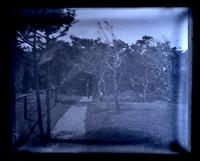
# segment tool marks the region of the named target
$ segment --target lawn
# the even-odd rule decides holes
[[[86,133],[86,138],[99,141],[100,143],[104,142],[113,143],[121,143],[140,144],[145,146],[149,146],[164,147],[168,146],[175,140],[175,136],[176,132],[175,125],[176,104],[169,103],[165,102],[145,102],[141,103],[127,102],[120,102],[120,110],[115,109],[114,102],[109,102],[109,106],[104,103],[97,104],[91,103],[88,106],[87,114],[85,123]]]
[[[68,138],[49,141],[45,145],[35,146],[37,144],[28,144],[20,150],[25,150],[51,152],[115,152],[154,153],[162,153],[166,154],[170,153],[174,153],[169,146],[174,142],[176,133],[176,120],[175,116],[176,112],[176,104],[165,102],[143,102],[137,103],[129,101],[120,102],[120,110],[115,110],[114,102],[110,101],[108,103],[102,102],[98,104],[93,102],[88,103],[86,115],[85,120],[85,135],[80,137],[76,137],[72,140]],[[65,133],[66,132],[71,129],[66,129]],[[67,101],[64,98],[63,101]]]

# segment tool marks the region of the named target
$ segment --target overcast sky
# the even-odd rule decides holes
[[[122,40],[129,44],[133,43],[137,40],[142,38],[143,35],[151,36],[160,41],[167,40],[171,42],[172,46],[180,47],[185,51],[188,47],[188,25],[187,8],[76,8],[76,17],[79,21],[70,28],[69,35],[77,36],[83,38],[93,38],[93,39],[97,38],[97,21],[104,22],[102,21],[107,21],[114,27],[114,31],[117,38]]]

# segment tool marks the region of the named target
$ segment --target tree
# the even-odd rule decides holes
[[[130,57],[125,61],[129,61],[128,59],[133,62],[131,63],[133,64],[129,63],[126,64],[127,68],[126,70],[130,78],[130,84],[132,85],[133,89],[137,89],[136,88],[137,85],[142,86],[143,90],[143,96],[144,100],[151,100],[163,98],[163,99],[170,100],[172,97],[172,93],[174,93],[172,90],[173,86],[172,79],[172,73],[177,73],[176,69],[178,68],[174,65],[178,63],[178,61],[175,57],[179,56],[173,52],[173,48],[170,47],[170,42],[168,41],[160,42],[149,36],[143,36],[141,40],[136,41],[136,43],[131,45],[131,51],[128,57]],[[135,73],[128,70],[129,68],[131,69],[135,69]],[[137,92],[139,90],[134,90]],[[176,71],[176,72],[173,72],[173,70]]]
[[[49,86],[49,61],[52,59],[41,60],[42,55],[40,54],[44,54],[43,50],[44,50],[50,46],[51,41],[55,41],[56,40],[60,37],[65,36],[70,27],[74,22],[75,24],[75,20],[74,18],[75,14],[74,10],[68,9],[69,10],[53,9],[40,9],[36,10],[21,10],[14,13],[18,16],[23,17],[23,20],[19,27],[19,31],[17,33],[17,39],[19,43],[24,44],[24,43],[28,45],[31,49],[33,54],[34,60],[35,79],[36,85],[37,106],[38,112],[38,118],[40,133],[40,135],[44,136],[44,131],[42,123],[42,117],[40,100],[39,89],[39,71],[38,60],[40,65],[45,64],[46,64],[46,69],[47,87],[46,92],[47,114],[47,136],[50,137],[50,109]]]
[[[74,64],[78,64],[70,71],[75,71],[69,73],[74,73],[72,74],[68,74],[68,78],[65,80],[69,80],[71,76],[79,71],[83,71],[94,77],[96,81],[96,92],[93,91],[93,97],[94,101],[100,101],[100,97],[102,94],[106,96],[107,94],[106,86],[107,82],[105,81],[106,77],[112,77],[112,79],[113,83],[112,83],[114,90],[113,89],[115,104],[117,109],[119,109],[119,105],[117,96],[118,94],[118,88],[122,74],[119,69],[121,65],[122,59],[123,54],[124,54],[128,47],[128,45],[123,42],[124,41],[114,39],[114,34],[112,30],[107,22],[104,22],[106,26],[102,27],[103,26],[99,23],[98,22],[98,26],[100,30],[100,36],[102,36],[102,38],[97,38],[96,40],[86,39],[82,39],[72,36],[71,35],[72,42],[71,49],[71,53],[73,53],[75,57],[74,60]],[[110,34],[112,35],[110,41],[109,38]],[[106,31],[105,30],[109,32],[105,33],[104,32]],[[72,70],[75,69],[77,70]]]
[[[109,46],[110,50],[109,54],[105,55],[104,60],[106,64],[108,69],[112,71],[113,82],[114,88],[114,98],[116,109],[118,109],[120,108],[118,98],[118,86],[119,84],[118,79],[118,75],[117,75],[119,70],[118,70],[121,65],[122,61],[122,53],[124,52],[124,48],[120,50],[119,49],[117,46],[118,40],[117,42],[116,37],[113,31],[113,27],[106,21],[104,21],[103,26],[99,21],[97,24],[99,29],[99,33],[102,38]]]
[[[134,44],[130,46],[122,41],[114,39],[113,41],[105,40],[103,42],[103,38],[97,38],[96,40],[90,39],[80,38],[71,36],[72,43],[62,51],[68,50],[67,56],[70,57],[68,61],[64,62],[71,62],[73,67],[69,71],[65,80],[69,81],[75,78],[76,74],[82,71],[86,72],[91,76],[95,77],[96,82],[95,89],[96,92],[93,93],[93,98],[95,98],[95,101],[100,101],[100,96],[103,92],[105,99],[108,94],[113,94],[117,100],[116,95],[122,91],[129,90],[134,90],[137,97],[143,99],[143,101],[148,101],[161,99],[170,100],[172,97],[174,83],[176,79],[171,77],[177,77],[177,63],[178,61],[176,57],[181,54],[175,54],[168,41],[162,42],[157,41],[152,37],[148,36],[144,36]],[[121,59],[118,62],[119,67],[115,66],[116,61],[115,61],[117,57]],[[115,99],[115,106],[117,101]],[[114,42],[112,44],[108,42]],[[108,33],[104,34],[107,36]],[[101,28],[106,29],[102,27],[102,25]]]
[[[17,31],[16,36],[17,36],[17,40],[19,44],[20,45],[24,44],[24,43],[29,45],[32,49],[32,54],[33,56],[32,60],[34,63],[33,67],[34,67],[35,78],[36,96],[37,104],[38,118],[38,122],[40,134],[42,136],[44,136],[44,130],[42,122],[42,118],[41,103],[39,91],[39,71],[37,63],[38,53],[37,55],[38,50],[38,46],[36,46],[37,40],[36,29],[34,24],[30,25],[30,24],[26,27],[28,28],[23,28]]]
[[[71,36],[72,42],[72,47],[74,51],[72,51],[78,55],[75,57],[76,61],[75,61],[78,65],[82,71],[86,72],[87,73],[92,76],[97,82],[96,85],[97,85],[97,89],[93,89],[93,97],[94,101],[100,101],[100,97],[101,93],[103,93],[101,86],[102,86],[104,75],[107,71],[107,67],[103,58],[104,56],[104,52],[103,54],[102,50],[106,51],[107,50],[107,46],[108,45],[104,44],[98,40],[81,39],[76,37]],[[97,93],[94,91],[97,90]]]

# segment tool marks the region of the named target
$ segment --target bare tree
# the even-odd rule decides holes
[[[114,99],[116,108],[118,109],[120,108],[118,98],[118,87],[119,83],[118,79],[118,74],[119,70],[118,70],[121,65],[122,61],[122,57],[121,52],[122,54],[123,50],[118,51],[118,50],[115,43],[116,41],[116,37],[113,31],[113,26],[112,26],[106,21],[105,20],[103,24],[99,22],[97,23],[99,30],[99,34],[102,39],[103,40],[110,46],[111,52],[104,57],[104,61],[109,69],[112,71],[113,82],[114,88]]]

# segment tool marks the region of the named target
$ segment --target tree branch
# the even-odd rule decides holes
[[[63,31],[62,30],[58,36],[52,38],[52,40],[54,40],[60,37],[67,35],[67,31],[69,30],[70,25],[66,27],[65,28]]]
[[[21,37],[20,40],[16,40],[20,43],[25,43],[25,42],[21,40]]]
[[[18,33],[17,32],[17,36],[23,41],[25,42],[23,43],[26,43],[33,47],[34,45],[34,44],[26,39],[21,35]]]
[[[105,62],[110,69],[113,70],[113,68],[108,62],[105,57]]]
[[[119,68],[121,64],[121,58],[119,58],[119,60],[116,65],[116,68]]]
[[[105,32],[104,30],[105,26],[104,29],[99,21],[97,24],[101,32],[101,35],[99,35],[105,38],[103,39],[105,39],[107,43],[112,44],[112,43],[108,38],[108,37]]]
[[[42,37],[46,39],[46,36],[45,36],[41,34],[36,31],[36,35],[37,34]]]
[[[40,44],[41,45],[37,44],[39,45],[35,45],[38,46],[41,50],[42,48],[42,50],[47,48],[44,47]]]

